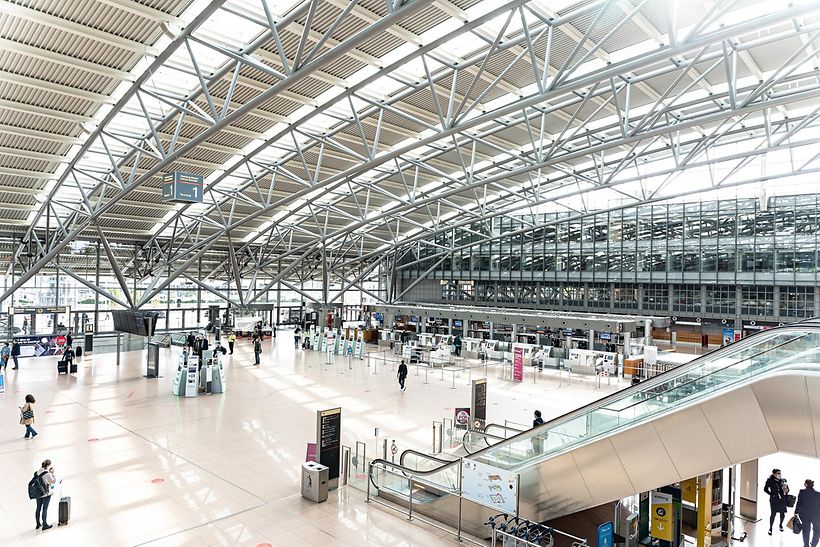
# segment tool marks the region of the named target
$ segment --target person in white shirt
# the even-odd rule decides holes
[[[35,514],[36,524],[37,529],[47,530],[54,526],[47,524],[47,517],[48,507],[54,490],[54,486],[57,482],[54,474],[54,470],[51,466],[51,461],[48,459],[42,462],[42,466],[34,475],[40,476],[47,489],[47,493],[43,496],[36,499],[37,503]]]

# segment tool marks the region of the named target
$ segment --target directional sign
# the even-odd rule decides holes
[[[614,527],[612,522],[607,522],[602,524],[598,526],[597,543],[597,547],[613,547],[614,535]]]
[[[168,202],[198,203],[202,202],[203,192],[203,178],[201,175],[179,172],[168,173],[163,176],[162,193],[162,200]]]
[[[651,530],[650,534],[654,538],[672,542],[673,530],[673,509],[672,504],[673,502],[672,495],[652,490],[650,499],[651,509]]]

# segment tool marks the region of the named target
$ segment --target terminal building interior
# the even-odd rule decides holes
[[[382,546],[601,547],[818,546],[820,530],[820,310],[820,0],[717,0],[0,0],[0,422],[0,546]]]

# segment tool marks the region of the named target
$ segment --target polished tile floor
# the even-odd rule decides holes
[[[335,357],[335,364],[326,367],[322,354],[294,349],[289,332],[281,332],[276,341],[266,340],[262,367],[253,367],[250,341],[239,341],[235,355],[227,357],[227,393],[188,399],[175,397],[169,393],[178,349],[161,350],[163,379],[144,379],[144,352],[124,352],[119,368],[114,354],[84,355],[77,375],[56,375],[55,358],[23,358],[20,371],[7,370],[5,394],[0,395],[0,545],[120,546],[135,545],[352,545],[429,546],[458,544],[450,535],[366,502],[361,492],[348,486],[332,493],[328,502],[316,505],[300,497],[300,464],[305,458],[306,443],[314,441],[316,410],[342,406],[343,443],[349,447],[364,441],[371,456],[384,438],[395,440],[400,448],[428,449],[432,444],[432,420],[452,419],[454,408],[470,404],[469,378],[484,377],[483,366],[457,375],[432,373],[411,369],[406,392],[400,392],[390,363],[367,367],[364,361]],[[615,380],[598,388],[594,379],[543,372],[535,379],[528,370],[523,383],[515,384],[498,378],[498,371],[489,368],[488,413],[491,422],[530,423],[533,409],[540,408],[547,420],[620,388]],[[48,457],[62,482],[57,494],[72,497],[72,519],[69,525],[44,532],[34,529],[34,502],[27,499],[26,484],[39,463]],[[27,393],[35,395],[37,439],[24,439],[18,409]],[[48,521],[57,524],[57,501],[52,501]]]

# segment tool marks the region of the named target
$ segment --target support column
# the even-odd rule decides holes
[[[493,340],[494,338],[494,322],[489,322],[489,340]]]
[[[623,349],[622,353],[626,359],[630,355],[631,337],[631,332],[625,332],[623,338]]]
[[[591,328],[588,332],[588,348],[590,351],[594,350],[594,343],[595,331]]]
[[[95,296],[94,319],[94,334],[99,333],[99,313],[100,295],[98,291],[94,291]],[[96,251],[95,287],[100,288],[100,256],[101,244],[98,239]]]
[[[645,345],[651,345],[652,343],[651,320],[644,320],[644,329]]]
[[[511,328],[512,328],[511,333],[511,343],[516,343],[517,341],[517,325],[512,323]]]

